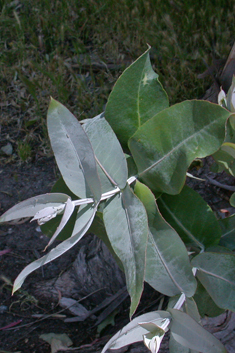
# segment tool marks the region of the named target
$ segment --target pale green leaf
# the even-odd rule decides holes
[[[105,116],[123,146],[127,148],[127,143],[129,139],[142,124],[162,110],[169,106],[168,98],[159,81],[158,76],[152,69],[149,57],[149,49],[126,69],[117,81],[108,99],[105,112]]]
[[[24,268],[15,280],[13,289],[13,293],[21,287],[26,277],[31,273],[42,266],[52,261],[60,256],[74,246],[83,236],[86,233],[90,226],[97,210],[97,206],[86,205],[83,210],[83,214],[80,217],[80,221],[79,232],[61,243],[54,248],[41,258],[31,263]],[[86,213],[84,211],[86,207]]]
[[[121,194],[118,194],[109,200],[104,208],[103,217],[107,234],[112,247],[118,257],[122,262],[126,278],[127,288],[131,298],[130,316],[132,316],[138,305],[143,288],[147,239],[148,235],[148,224],[146,212],[144,206],[134,194],[128,184]]]
[[[89,120],[83,125],[84,129],[88,136],[94,151],[98,164],[98,170],[101,182],[102,189],[102,193],[106,192],[114,188],[114,186],[118,186],[122,190],[126,184],[128,176],[127,165],[126,159],[119,142],[116,136],[108,123],[105,118],[99,115],[99,116]]]
[[[187,186],[185,185],[179,195],[171,195],[163,194],[157,201],[161,214],[165,219],[177,232],[185,243],[188,245],[196,246],[202,249],[212,245],[218,244],[221,234],[221,230],[218,222],[212,210],[199,194]]]
[[[184,244],[177,233],[175,231],[162,217],[157,207],[154,196],[148,188],[148,187],[137,181],[135,188],[135,192],[144,205],[146,209],[148,217],[150,233],[149,234],[147,250],[146,263],[145,281],[149,283],[153,288],[162,293],[169,296],[173,296],[179,293],[183,292],[189,297],[193,295],[196,289],[196,281],[193,275],[191,266],[189,262],[188,254]]]
[[[226,353],[226,350],[222,343],[218,340],[211,334],[208,332],[199,324],[187,314],[179,310],[173,309],[169,309],[170,314],[172,315],[171,330],[171,334],[176,341],[183,346],[188,348],[194,350],[198,351],[202,353]]]
[[[199,352],[188,348],[183,346],[175,340],[172,334],[170,334],[169,347],[169,352],[172,353],[199,353]]]
[[[184,184],[187,170],[192,161],[196,158],[202,158],[213,153],[218,150],[224,139],[225,135],[225,125],[230,113],[220,106],[204,101],[194,101],[186,101],[172,106],[164,110],[142,125],[132,137],[129,141],[129,146],[139,171],[139,177],[154,191],[176,194],[180,192]]]
[[[101,188],[97,170],[95,156],[90,142],[84,130],[79,122],[72,113],[70,113],[68,109],[58,102],[52,99],[48,111],[47,123],[48,127],[48,131],[52,147],[56,160],[58,166],[65,182],[74,194],[82,198],[90,197],[94,197],[95,200],[99,200],[101,196]]]
[[[200,281],[214,301],[220,308],[231,310],[231,311],[235,311],[235,254],[214,253],[210,252],[205,252],[196,256],[192,261],[192,265],[197,268],[197,276]]]
[[[55,208],[60,206],[66,202],[68,200],[69,196],[65,194],[59,193],[47,193],[49,194],[44,194],[30,198],[24,201],[19,203],[11,208],[3,214],[0,218],[0,222],[6,222],[18,219],[30,217],[34,217],[36,213],[45,208],[46,207],[53,207]]]
[[[148,313],[144,314],[137,317],[132,320],[111,338],[107,343],[103,349],[101,353],[105,353],[109,349],[118,349],[133,343],[143,341],[143,335],[148,333],[149,331],[143,327],[139,325],[139,323],[150,322],[158,322],[163,320],[161,319],[168,319],[172,317],[168,312],[164,311],[155,311]]]

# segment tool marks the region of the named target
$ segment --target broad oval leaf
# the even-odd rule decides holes
[[[170,225],[175,229],[182,239],[187,245],[195,245],[203,250],[206,247],[218,244],[221,236],[221,230],[216,217],[209,206],[197,192],[185,185],[179,195],[171,195],[163,194],[157,201],[161,214]]]
[[[166,295],[171,296],[184,292],[187,296],[191,297],[194,293],[196,289],[196,281],[193,275],[192,270],[189,260],[187,251],[184,244],[176,232],[162,217],[158,210],[154,196],[147,186],[137,181],[135,188],[135,192],[144,205],[147,212],[150,230],[149,235],[147,249],[146,264],[145,281],[149,283],[156,290]]]
[[[128,175],[127,164],[125,156],[123,152],[120,144],[117,138],[109,124],[104,117],[99,116],[89,120],[84,124],[84,129],[88,136],[94,151],[95,155],[98,165],[98,170],[101,182],[102,189],[102,193],[106,192],[112,189],[117,186],[122,190],[125,186],[127,181]]]
[[[235,249],[235,215],[232,215],[232,216],[222,219],[219,220],[219,223],[221,227],[222,231],[222,234],[219,245],[226,247],[231,250],[234,251]],[[234,193],[232,196],[234,195],[235,197]]]
[[[235,312],[235,255],[231,254],[205,252],[196,256],[192,261],[192,265],[198,269],[196,274],[201,283],[205,287],[209,294],[217,305],[221,308],[230,310]]]
[[[149,49],[126,69],[117,81],[108,99],[105,111],[105,116],[117,136],[123,147],[127,147],[127,143],[129,139],[142,124],[154,116],[159,112],[169,106],[168,98],[158,79],[158,75],[152,69],[149,56]]]
[[[194,299],[197,304],[198,310],[202,318],[206,316],[210,317],[214,317],[219,315],[223,313],[224,309],[219,308],[212,299],[206,290],[200,282],[199,280],[198,282],[197,289],[195,294],[194,295]]]
[[[147,239],[148,235],[148,222],[146,212],[144,206],[134,194],[128,184],[123,192],[115,196],[108,201],[103,212],[103,218],[107,234],[112,247],[118,257],[121,261],[123,266],[126,278],[127,288],[131,298],[130,316],[132,316],[138,305],[143,288]]]
[[[93,206],[89,205],[85,205],[82,214],[79,219],[80,221],[79,232],[75,234],[69,238],[58,245],[41,258],[31,263],[25,267],[17,277],[14,283],[13,289],[13,293],[19,289],[22,285],[26,277],[35,270],[52,261],[60,256],[74,246],[83,236],[89,228],[94,218],[98,205]]]
[[[52,98],[48,111],[47,121],[48,131],[52,147],[56,160],[58,166],[65,182],[74,194],[82,198],[93,197],[96,201],[100,200],[101,194],[101,188],[96,165],[94,153],[90,142],[84,130],[79,122],[71,112],[65,107]]]
[[[68,200],[69,196],[65,194],[59,193],[47,193],[49,194],[44,194],[30,198],[24,201],[19,203],[11,208],[3,214],[0,218],[0,222],[6,222],[18,219],[30,217],[34,217],[36,213],[45,208],[46,207],[53,207],[55,208],[60,206],[66,202]]]
[[[189,348],[183,346],[175,340],[172,334],[170,334],[169,347],[169,352],[172,353],[200,353],[200,352],[193,350]]]
[[[145,328],[139,325],[139,323],[150,322],[158,322],[164,319],[170,319],[171,315],[167,311],[163,311],[159,310],[141,315],[137,317],[132,320],[111,338],[107,343],[103,349],[101,353],[105,353],[109,349],[118,349],[125,346],[133,343],[143,341],[143,335],[148,333],[149,331]]]
[[[186,101],[172,106],[159,113],[139,128],[129,141],[129,146],[135,161],[138,168],[139,176],[153,191],[175,194],[179,193],[184,185],[187,169],[193,160],[197,157],[201,158],[211,154],[218,150],[224,139],[225,135],[225,123],[230,114],[227,110],[215,104],[204,101]]]
[[[187,314],[179,310],[173,309],[168,309],[168,310],[172,316],[171,329],[171,334],[176,341],[183,346],[188,348],[194,350],[198,351],[202,353],[225,353],[227,352],[223,344],[207,331],[199,324]]]

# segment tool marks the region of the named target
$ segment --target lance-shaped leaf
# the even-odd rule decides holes
[[[221,308],[230,310],[235,312],[235,255],[231,254],[206,252],[198,255],[192,260],[192,265],[197,268],[197,276],[202,284],[206,289],[216,304]]]
[[[148,241],[146,261],[146,268],[145,279],[153,288],[162,293],[169,296],[173,296],[179,293],[184,292],[187,296],[191,297],[194,293],[196,289],[196,281],[193,275],[186,248],[179,236],[171,226],[164,220],[159,212],[153,195],[146,185],[137,182],[135,188],[135,192],[144,205],[146,209],[148,217],[150,231]]]
[[[225,353],[227,352],[225,348],[222,343],[218,340],[211,334],[204,329],[204,328],[188,315],[180,310],[172,309],[168,309],[168,310],[172,316],[171,329],[171,334],[176,341],[183,346],[196,351],[203,353]]]
[[[221,234],[221,230],[218,222],[213,212],[207,203],[202,198],[199,194],[187,186],[185,185],[179,195],[171,195],[163,194],[157,201],[161,214],[165,219],[177,232],[186,244],[196,246],[204,250],[204,248],[210,246],[218,244]]]
[[[117,138],[109,124],[104,117],[99,116],[94,118],[87,121],[84,125],[84,129],[88,136],[93,148],[96,158],[98,165],[98,170],[101,182],[102,189],[102,193],[106,192],[112,189],[117,186],[122,190],[125,186],[127,181],[128,175],[127,164],[125,156],[123,152],[120,144]]]
[[[90,226],[97,210],[97,206],[85,205],[79,209],[79,231],[75,234],[66,240],[61,243],[50,251],[49,253],[25,267],[15,280],[13,289],[13,293],[21,287],[26,277],[31,273],[42,266],[52,261],[60,256],[74,246],[83,236],[86,233]]]
[[[135,318],[112,337],[108,342],[103,349],[101,353],[105,353],[109,349],[118,349],[125,346],[133,343],[143,341],[143,335],[148,333],[150,331],[142,326],[139,325],[139,323],[154,323],[157,325],[161,323],[165,319],[170,319],[171,315],[166,311],[160,311],[160,310],[141,315]]]
[[[67,202],[66,202],[63,215],[60,223],[55,232],[51,238],[49,242],[45,248],[44,250],[46,250],[48,246],[50,246],[54,241],[60,233],[64,228],[69,220],[74,210],[75,206],[73,202],[72,202],[70,198],[68,198]]]
[[[233,251],[234,249],[235,251],[235,215],[232,215],[232,216],[222,219],[219,220],[219,223],[221,227],[222,231],[222,235],[220,241],[220,245],[228,248]]]
[[[168,98],[159,81],[158,76],[152,69],[149,56],[149,49],[130,66],[122,74],[117,81],[109,97],[106,107],[105,116],[117,136],[123,147],[127,147],[127,143],[129,139],[142,124],[162,110],[169,106]]]
[[[24,201],[19,203],[11,208],[3,214],[0,218],[0,222],[6,222],[23,218],[34,217],[36,213],[45,208],[48,207],[54,208],[56,211],[56,208],[62,206],[68,200],[69,196],[65,194],[59,193],[47,193],[49,194],[44,194],[30,198]]]
[[[96,200],[99,200],[101,196],[101,188],[97,170],[95,156],[90,142],[84,130],[81,125],[72,113],[70,113],[68,109],[58,102],[52,99],[49,107],[47,121],[49,135],[52,147],[56,160],[58,166],[65,182],[74,194],[82,198],[92,197]]]
[[[211,154],[218,150],[224,139],[225,135],[225,123],[230,113],[220,106],[204,101],[184,101],[184,102],[171,106],[158,114],[141,126],[129,141],[129,146],[135,161],[138,168],[139,176],[153,191],[158,191],[170,194],[178,194],[184,185],[187,169],[193,160],[197,157],[201,158]]]
[[[132,316],[138,305],[143,288],[146,249],[148,233],[148,224],[146,212],[144,206],[134,194],[128,184],[121,194],[118,194],[109,200],[106,205],[103,212],[103,217],[106,230],[108,236],[112,247],[118,257],[122,262],[126,278],[127,288],[131,298],[130,316]]]

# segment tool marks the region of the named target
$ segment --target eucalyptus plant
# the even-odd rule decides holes
[[[15,280],[13,292],[19,289],[28,275],[33,271],[61,255],[77,243],[91,229],[98,234],[107,245],[125,274],[127,289],[131,298],[130,313],[131,321],[107,343],[102,352],[108,349],[116,349],[137,341],[143,341],[152,353],[158,351],[166,331],[170,330],[169,352],[197,353],[221,353],[226,351],[223,344],[201,326],[200,317],[217,315],[225,310],[235,310],[235,256],[231,249],[235,244],[230,238],[230,245],[226,248],[223,242],[228,231],[234,228],[234,224],[221,224],[205,201],[192,189],[185,185],[187,170],[195,158],[203,158],[218,151],[226,137],[226,125],[231,115],[230,111],[219,105],[197,100],[185,101],[170,107],[167,95],[159,81],[158,76],[152,69],[149,57],[149,49],[126,69],[117,81],[110,95],[104,112],[94,118],[79,122],[62,104],[51,98],[47,119],[50,142],[62,177],[56,184],[51,193],[33,197],[16,205],[1,216],[0,222],[6,222],[28,217],[38,221],[43,231],[51,237],[48,246],[56,239],[64,240],[39,259],[25,267]],[[132,318],[138,306],[142,294],[144,281],[148,282],[154,289],[170,298],[167,309],[154,311]]]

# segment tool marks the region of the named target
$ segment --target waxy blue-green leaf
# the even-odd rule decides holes
[[[97,170],[95,156],[90,142],[84,130],[81,125],[72,113],[68,109],[58,102],[52,99],[48,111],[47,121],[48,131],[52,147],[56,160],[58,166],[65,182],[74,194],[81,198],[92,197],[97,201],[100,200],[101,194],[101,188]]]
[[[231,254],[205,252],[196,256],[192,261],[192,265],[197,268],[197,277],[208,292],[216,304],[221,308],[230,310],[235,312],[235,255]]]
[[[84,125],[84,129],[87,134],[93,148],[94,152],[98,165],[98,170],[100,178],[102,189],[102,193],[106,192],[112,189],[117,186],[122,190],[125,186],[127,181],[128,175],[127,164],[125,156],[123,152],[120,144],[116,136],[108,123],[103,116],[99,116],[92,119],[86,121]]]
[[[196,289],[196,281],[193,275],[186,248],[176,231],[164,220],[158,210],[154,196],[147,186],[137,181],[135,188],[135,192],[144,205],[147,211],[149,226],[149,234],[147,250],[146,263],[145,281],[149,283],[156,290],[166,295],[171,296],[184,292],[187,296],[191,297],[194,293]]]
[[[148,322],[158,323],[165,319],[170,319],[171,315],[167,311],[163,311],[159,310],[160,311],[155,311],[144,314],[137,317],[132,320],[111,338],[107,343],[103,349],[101,353],[105,353],[109,349],[118,349],[125,346],[133,343],[143,341],[143,335],[148,333],[148,330],[142,326],[139,325],[139,323],[150,323]]]
[[[47,193],[49,194],[44,194],[30,198],[17,204],[4,213],[0,218],[0,222],[6,222],[23,218],[32,217],[34,217],[36,213],[43,209],[47,207],[58,207],[64,204],[68,200],[69,196],[65,194],[59,193]]]
[[[170,334],[169,347],[169,352],[172,353],[200,353],[200,352],[193,350],[189,348],[183,346],[175,340],[172,334]]]
[[[206,290],[200,282],[201,281],[198,281],[197,288],[196,292],[193,297],[197,305],[199,313],[202,318],[206,316],[210,317],[214,317],[219,315],[223,313],[224,309],[219,308],[215,303]]]
[[[158,114],[141,126],[129,141],[129,147],[138,168],[139,176],[153,191],[164,192],[170,194],[178,194],[184,185],[187,169],[195,158],[202,158],[213,153],[218,150],[224,139],[225,135],[225,124],[230,113],[220,106],[204,101],[187,101],[171,106]]]
[[[235,215],[232,215],[232,216],[222,219],[219,220],[219,223],[221,227],[222,231],[222,234],[219,245],[226,247],[231,250],[234,251],[235,249]]]
[[[149,49],[126,69],[117,81],[108,99],[105,111],[105,116],[117,136],[123,147],[127,147],[127,143],[129,139],[142,124],[153,117],[159,112],[169,106],[168,98],[158,79],[158,75],[152,69],[149,56]]]
[[[69,238],[58,245],[45,255],[39,259],[31,263],[25,267],[17,277],[14,283],[13,289],[13,293],[19,289],[22,285],[26,277],[35,270],[52,261],[60,256],[71,248],[80,240],[90,227],[95,215],[98,206],[85,205],[80,208],[78,212],[80,216],[79,221],[78,233],[74,234]]]
[[[168,309],[168,310],[172,316],[171,327],[171,334],[176,341],[183,346],[196,351],[203,353],[225,353],[227,352],[223,344],[207,331],[199,324],[187,314],[179,310],[173,309]]]
[[[146,248],[147,244],[148,230],[148,222],[146,212],[144,206],[134,194],[128,184],[121,194],[117,194],[108,201],[103,212],[103,218],[107,234],[112,247],[118,257],[122,262],[126,277],[127,289],[130,295],[131,299],[130,316],[132,316],[138,305],[143,288],[145,265]]]
[[[164,218],[177,232],[186,244],[196,246],[203,250],[206,247],[218,244],[221,234],[221,229],[217,220],[213,212],[209,206],[197,192],[185,185],[179,195],[171,195],[163,194],[157,201],[161,213]]]

